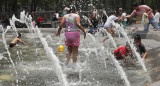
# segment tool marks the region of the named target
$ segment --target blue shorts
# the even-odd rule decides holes
[[[158,22],[156,22],[154,17],[150,19],[149,18],[149,23],[145,25],[144,26],[144,31],[148,31],[149,29],[149,25],[152,24],[152,25],[155,29],[159,29],[159,27]]]

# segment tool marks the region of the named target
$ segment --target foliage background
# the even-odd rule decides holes
[[[32,10],[37,11],[47,11],[64,10],[62,9],[66,6],[69,6],[71,4],[75,4],[75,5],[78,9],[78,10],[82,9],[80,10],[87,11],[91,11],[89,10],[93,7],[90,5],[88,5],[92,3],[94,7],[96,7],[98,9],[103,9],[108,10],[112,9],[116,10],[120,7],[121,7],[126,10],[126,11],[130,13],[133,10],[131,6],[133,2],[136,2],[140,4],[145,4],[149,6],[154,10],[155,9],[160,9],[160,4],[159,6],[160,0],[0,0],[0,12],[15,12],[19,11],[18,12],[22,10],[26,10],[28,11]]]

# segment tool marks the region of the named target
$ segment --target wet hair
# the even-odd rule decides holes
[[[21,34],[19,32],[17,38],[20,38],[21,36]]]
[[[141,40],[141,36],[138,34],[134,36],[134,40]]]
[[[131,48],[128,42],[126,42],[126,48],[127,50],[131,50]]]
[[[112,11],[111,10],[110,15],[116,14],[116,11]]]
[[[72,13],[76,12],[76,7],[72,5],[70,6],[70,10],[67,12]]]
[[[132,7],[137,7],[138,5],[138,3],[134,2],[132,5]]]

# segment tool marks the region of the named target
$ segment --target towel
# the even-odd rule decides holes
[[[149,23],[148,14],[147,13],[143,13],[142,18],[141,24],[143,24],[144,25]]]

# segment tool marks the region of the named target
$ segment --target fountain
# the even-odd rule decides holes
[[[4,31],[3,27],[1,25],[0,28],[1,28],[3,32],[2,35],[3,41],[5,48],[7,51],[8,56],[10,61],[11,62],[16,74],[18,74],[16,69],[15,66],[15,65],[11,57],[11,54],[8,48],[7,43],[5,37],[6,32],[12,27],[7,26],[7,29]]]
[[[52,59],[53,69],[56,69],[55,73],[56,73],[59,79],[59,80],[63,86],[67,86],[68,84],[68,83],[65,77],[65,74],[63,74],[62,68],[61,68],[59,60],[57,58],[53,53],[53,49],[48,46],[48,42],[47,44],[45,37],[44,39],[40,31],[36,25],[35,31],[38,35],[38,36],[40,39],[42,43],[48,57],[50,57],[51,61]],[[26,21],[27,19],[31,21],[26,22],[26,23],[28,27],[28,28],[32,28],[31,31],[33,28],[32,21],[30,20],[32,20],[30,15],[28,19],[26,16]],[[25,12],[22,12],[21,15],[22,20],[24,21],[25,19],[25,17],[23,16]],[[30,26],[32,27],[29,27]]]
[[[131,86],[124,71],[121,66],[120,63],[119,63],[111,52],[111,51],[108,50],[109,46],[108,46],[106,51],[108,55],[113,62],[115,66],[116,67],[118,72],[121,77],[121,80],[122,78],[125,82],[126,86]],[[109,39],[109,41],[111,41],[112,42],[114,47],[115,47],[116,50],[117,48],[117,46],[113,38],[110,33],[107,33],[109,32],[105,30],[105,32],[106,32]],[[106,68],[106,65],[105,66]]]
[[[48,42],[47,44],[45,37],[44,39],[40,31],[36,25],[36,31],[35,31],[38,35],[38,36],[42,42],[43,45],[45,50],[48,57],[50,57],[51,61],[52,59],[53,69],[56,69],[56,71],[55,71],[59,79],[63,86],[67,86],[68,84],[67,80],[66,79],[64,74],[63,73],[61,66],[58,64],[60,63],[58,59],[53,53],[53,52],[52,48],[48,47]]]
[[[30,33],[32,33],[33,36],[33,30],[34,28],[32,22],[32,18],[30,14],[28,17],[28,14],[25,14],[25,11],[22,11],[20,14],[20,19],[17,19],[14,14],[10,20],[11,29],[12,27],[15,32],[16,36],[18,36],[18,33],[16,32],[18,32],[15,26],[15,21],[17,21],[21,23],[25,23],[26,24],[28,29],[29,29]]]
[[[103,12],[108,19],[108,16],[105,10],[103,10]]]
[[[89,18],[88,17],[83,15],[82,17],[87,21],[88,21],[89,24],[93,26]]]
[[[128,36],[127,33],[127,31],[126,33],[122,25],[121,26],[118,24],[114,22],[112,22],[113,26],[114,26],[118,29],[120,29],[120,31],[125,38],[127,42],[128,42],[131,47],[131,48],[136,56],[138,60],[138,61],[141,65],[144,71],[147,72],[147,70],[145,66],[144,60],[142,59],[140,55],[136,50],[136,49],[133,44],[134,43],[130,43],[132,42],[130,41]]]
[[[116,50],[117,48],[117,46],[113,38],[110,33],[107,33],[109,32],[105,30],[105,32],[106,32],[109,39],[113,44],[113,45],[115,48]]]
[[[68,84],[67,80],[66,80],[65,76],[62,71],[61,66],[58,64],[60,63],[56,56],[53,54],[53,52],[52,48],[48,47],[48,43],[46,42],[45,38],[43,38],[41,33],[39,29],[38,28],[37,26],[35,32],[37,32],[38,35],[40,39],[41,40],[45,50],[46,50],[46,53],[50,59],[51,59],[53,63],[53,67],[55,68],[52,68],[57,70],[55,71],[59,79],[59,80],[63,86],[67,86]],[[11,20],[10,19],[11,27],[8,26],[5,32],[3,29],[3,27],[1,27],[3,32],[2,34],[3,42],[7,51],[9,58],[11,62],[16,73],[17,75],[17,72],[15,68],[15,66],[12,59],[11,58],[10,53],[8,49],[7,44],[5,40],[5,34],[8,30],[9,29],[12,27],[18,36],[17,30],[14,23],[16,22],[14,21],[20,21],[18,22],[24,23],[26,24],[28,28],[30,28],[29,32],[30,31],[34,30],[33,29],[32,21],[30,20],[32,20],[31,16],[27,17],[27,14],[25,17],[25,12],[23,12],[25,11],[21,12],[20,18],[21,18],[20,20],[15,17],[15,16],[14,14]],[[19,55],[18,52],[17,50],[17,54]]]
[[[142,78],[146,76],[147,75],[143,74],[143,70],[136,68],[133,70],[129,70],[121,65],[121,61],[117,61],[111,51],[109,50],[117,48],[118,44],[117,45],[113,38],[104,28],[100,29],[100,31],[103,30],[106,32],[109,39],[107,42],[111,42],[112,46],[108,43],[108,45],[104,45],[101,41],[103,36],[100,32],[98,32],[94,35],[87,33],[87,36],[85,40],[81,38],[81,44],[79,47],[79,53],[78,60],[77,62],[80,67],[78,72],[63,73],[63,70],[61,66],[64,63],[66,50],[64,50],[64,53],[60,56],[58,57],[59,54],[54,50],[57,50],[57,45],[61,45],[60,44],[64,45],[63,38],[64,40],[64,33],[62,34],[60,38],[55,37],[51,32],[46,33],[42,33],[41,28],[35,27],[37,28],[34,28],[31,22],[32,19],[30,15],[25,14],[24,10],[21,14],[21,15],[20,19],[18,19],[13,15],[12,19],[10,20],[11,26],[15,33],[17,33],[17,30],[14,24],[16,20],[17,21],[21,22],[26,24],[29,31],[29,33],[23,33],[27,36],[31,33],[38,36],[36,41],[38,42],[36,46],[28,46],[30,47],[19,46],[21,50],[15,50],[11,51],[12,54],[13,52],[13,58],[17,57],[19,61],[22,60],[22,62],[18,63],[18,61],[16,63],[16,68],[19,74],[16,78],[15,83],[11,83],[13,82],[8,80],[7,84],[11,85],[16,83],[16,85],[20,84],[30,86],[30,85],[37,86],[35,85],[41,86],[43,85],[50,86],[102,86],[108,85],[109,86],[125,86],[123,85],[129,86],[133,85],[134,86],[141,85],[146,82],[147,78]],[[133,50],[133,46],[130,42],[129,38],[124,31],[120,30],[123,29],[115,24],[116,29],[119,29],[122,34],[122,35],[127,36],[123,39],[117,38],[123,41],[128,40]],[[34,44],[34,39],[32,38],[27,38],[23,40],[29,41]],[[5,31],[3,31],[2,38],[5,39],[5,34],[9,28]],[[139,61],[140,61],[143,68],[145,71],[145,65],[143,65],[143,61],[141,61],[141,57]],[[89,19],[85,16],[82,17],[88,21]],[[6,47],[7,45],[7,38],[4,43]],[[10,56],[10,52],[5,48],[7,51],[8,56]],[[12,65],[15,70],[15,66],[13,62]],[[8,58],[13,61],[12,62],[16,60]],[[5,86],[6,85],[5,81],[3,81]],[[56,32],[55,28],[53,31]],[[149,75],[146,77],[150,78]],[[51,42],[53,44],[50,46]],[[134,49],[135,55],[136,53]],[[2,57],[1,53],[0,57]],[[60,84],[58,83],[56,82],[60,82]],[[50,42],[46,41],[49,40]]]
[[[128,80],[126,75],[124,71],[120,65],[120,63],[119,63],[111,52],[112,51],[107,50],[109,53],[109,55],[114,63],[115,67],[116,65],[117,71],[118,71],[120,76],[121,76],[121,80],[122,78],[125,82],[126,86],[131,86],[129,81]]]

